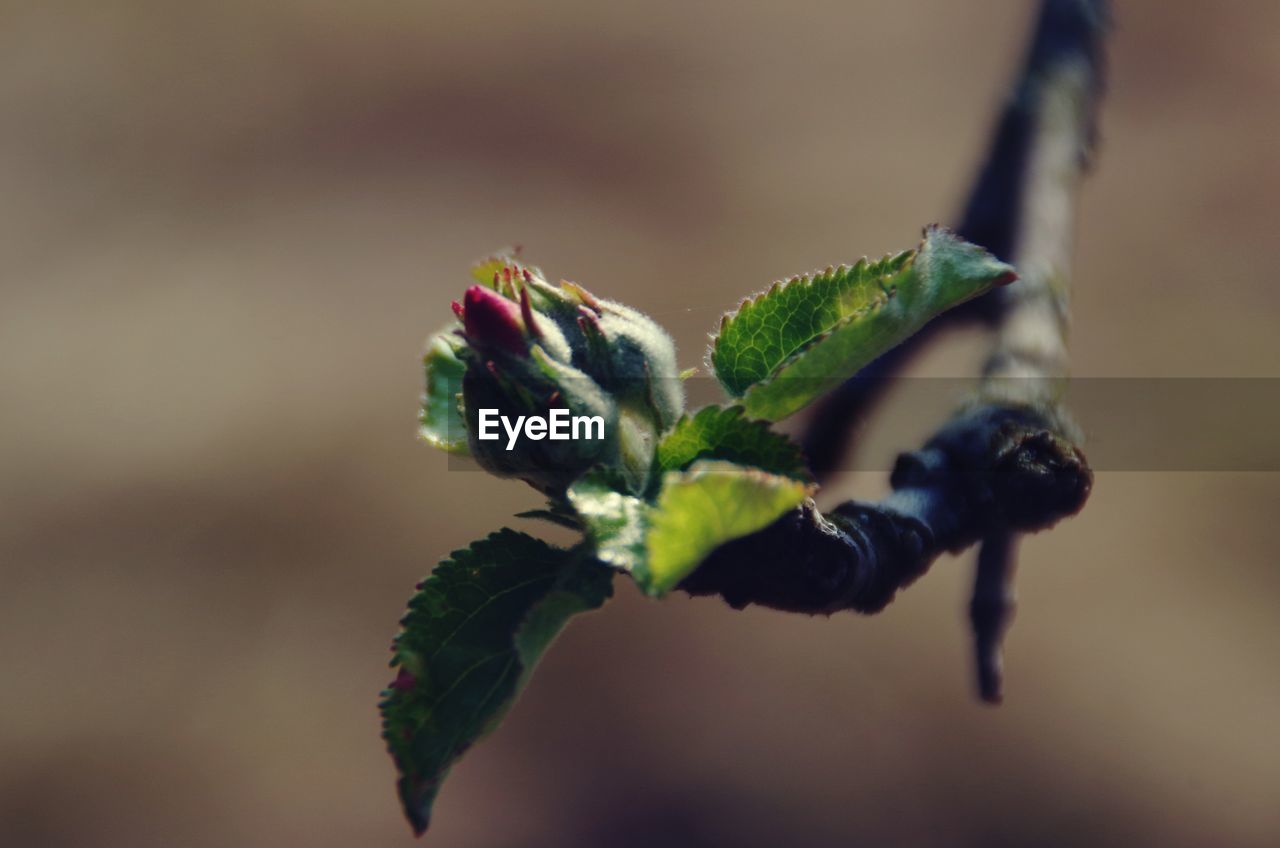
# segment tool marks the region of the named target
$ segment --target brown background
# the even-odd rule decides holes
[[[0,649],[0,844],[8,846],[348,846],[412,844],[397,807],[374,708],[397,619],[414,583],[440,557],[537,502],[524,487],[457,470],[413,439],[421,339],[446,320],[471,258],[515,240],[546,269],[648,310],[670,327],[691,366],[721,310],[779,275],[908,246],[923,223],[951,217],[979,154],[1032,10],[1026,2],[556,3],[122,2],[5,3],[0,31]],[[458,846],[772,845],[1273,844],[1280,840],[1280,617],[1276,615],[1275,474],[1103,473],[1084,516],[1025,544],[1006,706],[988,710],[971,697],[963,608],[970,563],[947,559],[880,617],[808,619],[684,598],[646,602],[623,580],[610,607],[571,626],[502,730],[472,751],[443,789],[428,844]],[[1280,163],[1280,5],[1266,0],[1200,4],[1121,0],[1100,168],[1082,197],[1074,357],[1080,375],[1275,375]],[[969,373],[982,341],[964,337],[934,352],[918,373]],[[883,492],[883,474],[832,487],[826,498]],[[917,432],[890,435],[888,450],[912,446]]]

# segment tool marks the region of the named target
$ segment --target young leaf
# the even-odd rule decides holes
[[[530,264],[523,262],[521,258],[521,250],[519,246],[502,247],[490,255],[473,263],[470,270],[472,278],[479,283],[496,289],[501,287],[495,281],[495,276],[505,269],[511,269],[519,273],[527,271],[534,276],[541,278],[542,274],[539,268]]]
[[[466,428],[459,406],[465,365],[456,353],[464,343],[450,332],[442,332],[432,337],[424,354],[425,386],[419,417],[419,434],[424,441],[433,446],[455,454],[465,455],[469,453]]]
[[[767,422],[747,418],[742,407],[707,406],[692,416],[685,415],[664,438],[657,448],[657,460],[661,471],[676,471],[686,469],[697,459],[720,459],[805,481],[811,480],[801,449],[786,436],[772,430]]]
[[[943,228],[929,227],[919,248],[873,262],[861,260],[852,267],[841,266],[813,276],[796,277],[743,304],[736,314],[724,317],[710,354],[710,361],[725,390],[742,402],[749,416],[773,420],[792,414],[854,374],[884,352],[906,339],[939,313],[1016,278],[1013,269],[976,245],[969,244]]]
[[[611,481],[606,475],[597,473],[587,475],[572,485],[567,492],[568,499],[586,528],[588,537],[594,546],[597,559],[609,565],[633,572],[645,559],[645,540],[647,504],[639,498],[624,493],[625,485],[620,481]]]
[[[599,607],[611,594],[612,571],[602,567],[580,549],[563,550],[506,528],[463,550],[456,551],[435,569],[411,601],[394,644],[392,666],[400,668],[397,677],[382,694],[383,735],[401,776],[397,785],[404,809],[416,833],[421,834],[428,826],[432,803],[450,766],[478,738],[493,729],[518,694],[543,651],[572,615]]]
[[[638,584],[650,594],[661,594],[672,588],[695,569],[709,553],[721,544],[762,529],[802,502],[811,492],[811,486],[793,479],[719,461],[699,461],[686,471],[667,472],[655,506],[649,510],[646,543],[646,561],[635,568],[633,574]]]

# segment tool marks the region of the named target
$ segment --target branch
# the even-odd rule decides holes
[[[811,501],[764,530],[721,546],[679,587],[694,595],[720,594],[736,609],[752,603],[789,611],[828,614],[847,608],[862,613],[877,613],[892,600],[897,590],[916,580],[944,550],[956,552],[994,534],[1042,530],[1082,508],[1093,478],[1080,451],[1062,434],[1066,423],[1032,408],[980,403],[952,418],[923,449],[900,456],[890,479],[894,492],[878,503],[845,502],[824,516]]]
[[[1091,149],[1096,138],[1096,112],[1104,77],[1102,37],[1107,17],[1107,0],[1067,0],[1063,2],[1044,2],[1023,64],[1008,101],[996,124],[988,153],[971,190],[955,231],[966,240],[983,246],[998,258],[1016,264],[1019,238],[1027,212],[1029,172],[1039,143],[1039,116],[1046,78],[1074,63],[1084,62],[1090,86],[1079,127],[1082,154]],[[977,322],[993,327],[1000,325],[1010,298],[996,290],[946,313],[902,344],[890,350],[826,397],[809,420],[802,442],[814,477],[822,483],[840,469],[854,430],[880,400],[893,377],[948,328]]]
[[[977,392],[921,449],[899,457],[891,477],[892,494],[877,503],[846,502],[823,516],[810,501],[764,531],[719,547],[680,587],[694,595],[720,595],[736,609],[753,603],[789,611],[826,615],[843,609],[874,614],[928,569],[942,551],[956,552],[982,541],[971,607],[980,695],[991,703],[1000,700],[1000,641],[1012,611],[1013,553],[1019,533],[1043,530],[1084,507],[1093,476],[1077,443],[1079,435],[1058,402],[1067,371],[1068,279],[1076,193],[1093,146],[1096,109],[1102,88],[1102,41],[1106,20],[1104,0],[1044,0],[1028,56],[964,218],[971,237],[980,233],[1013,258],[1022,280],[999,293],[996,339]]]

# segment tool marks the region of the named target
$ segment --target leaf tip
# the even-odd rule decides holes
[[[415,837],[422,837],[429,828],[433,804],[439,784],[434,782],[425,784],[421,781],[405,778],[400,781],[401,798],[404,811]]]

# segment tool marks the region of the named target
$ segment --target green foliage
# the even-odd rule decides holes
[[[721,459],[806,481],[810,478],[801,449],[786,436],[772,430],[767,422],[748,419],[742,407],[707,406],[694,415],[683,417],[657,447],[657,460],[659,468],[664,471],[685,470],[697,459]]]
[[[580,549],[565,551],[506,528],[464,550],[456,551],[435,569],[411,601],[395,643],[392,666],[400,668],[397,678],[383,693],[384,738],[400,772],[399,793],[407,815],[416,832],[423,833],[429,822],[432,803],[451,764],[477,739],[493,728],[518,694],[543,651],[572,615],[599,607],[611,594],[612,571],[602,568]]]
[[[850,377],[881,354],[905,340],[936,315],[1015,277],[1011,267],[942,228],[930,227],[919,248],[872,262],[863,259],[851,267],[842,266],[811,276],[795,277],[744,303],[735,314],[724,317],[709,358],[721,383],[732,396],[740,398],[748,415],[773,421],[790,415]]]
[[[646,545],[647,562],[633,571],[638,584],[649,594],[661,594],[673,588],[694,570],[710,552],[720,545],[764,528],[801,503],[811,492],[810,486],[797,480],[718,461],[699,461],[686,471],[666,473],[655,505],[649,512]]]
[[[698,460],[688,469],[664,472],[659,490],[653,501],[627,494],[602,474],[589,475],[570,487],[567,497],[585,526],[588,538],[601,562],[628,571],[643,591],[657,596],[671,590],[717,546],[763,528],[800,503],[812,490],[810,483],[800,480],[718,460]]]
[[[424,354],[425,386],[419,417],[419,433],[424,442],[451,453],[463,455],[468,454],[467,431],[460,409],[460,396],[465,365],[458,356],[458,351],[463,345],[462,341],[449,332],[441,332],[431,339]]]
[[[431,418],[430,443],[458,451],[461,446],[437,433],[445,411],[438,409],[432,378],[437,371],[454,377],[460,366],[467,449],[483,468],[498,476],[519,478],[556,498],[577,478],[596,465],[622,471],[633,491],[646,487],[657,440],[684,412],[684,396],[672,340],[658,324],[633,309],[596,297],[575,284],[550,285],[534,267],[502,252],[473,266],[473,276],[483,284],[470,286],[453,308],[462,328],[457,343],[447,348],[458,362],[444,359],[431,363],[423,418]],[[498,409],[508,417],[547,417],[551,409],[565,409],[574,417],[600,418],[604,422],[605,440],[523,440],[511,451],[502,441],[477,438],[480,409]]]
[[[643,499],[624,493],[623,487],[603,473],[594,473],[583,478],[568,489],[567,498],[586,528],[589,541],[593,544],[597,558],[608,565],[631,572],[644,563],[646,556],[645,545],[648,505]]]
[[[393,648],[397,678],[383,694],[384,736],[398,768],[400,797],[414,830],[425,831],[439,785],[458,756],[500,721],[544,650],[572,615],[597,608],[610,596],[614,570],[626,571],[647,594],[662,595],[692,573],[717,547],[767,527],[814,493],[801,449],[767,423],[803,407],[944,310],[1012,278],[1011,268],[945,231],[931,227],[918,250],[778,284],[725,318],[709,359],[736,404],[684,415],[684,393],[671,339],[652,319],[573,284],[550,285],[538,270],[507,251],[482,261],[472,271],[477,281],[453,307],[462,329],[434,335],[423,358],[427,378],[420,417],[420,436],[435,447],[470,455],[495,475],[519,477],[549,496],[548,507],[523,513],[583,533],[583,542],[568,551],[506,529],[451,555],[418,587]],[[504,416],[545,415],[552,407],[604,419],[606,439],[579,441],[535,440],[514,446],[477,438],[479,408],[497,408]]]

